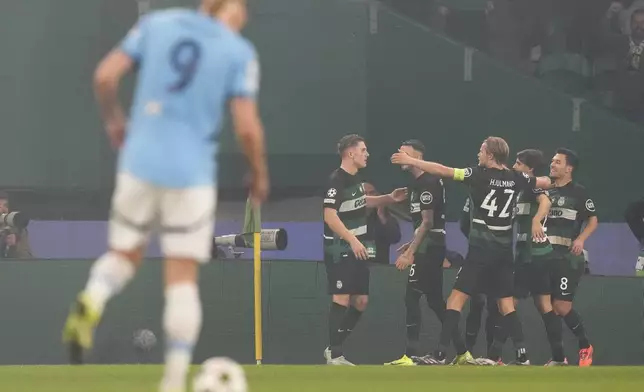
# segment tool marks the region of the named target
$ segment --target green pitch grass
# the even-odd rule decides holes
[[[644,367],[598,367],[586,368],[568,367],[564,368],[524,367],[505,367],[501,368],[479,367],[395,367],[372,366],[344,367],[310,366],[266,366],[245,366],[251,392],[272,392],[295,391],[309,392],[350,391],[372,391],[395,392],[437,390],[457,392],[505,392],[553,391],[616,392],[640,390],[644,379]],[[130,365],[126,366],[48,366],[0,367],[0,392],[46,392],[156,392],[162,369],[160,366]]]

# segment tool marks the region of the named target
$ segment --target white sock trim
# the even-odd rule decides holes
[[[196,283],[189,282],[168,286],[165,291],[165,306],[163,323],[166,337],[165,373],[163,383],[166,387],[174,387],[178,385],[185,385],[186,379],[191,361],[193,349],[198,339],[202,322],[202,311],[198,288]]]
[[[98,311],[102,311],[107,301],[117,294],[121,292],[122,290],[133,277],[136,271],[134,264],[120,254],[115,252],[107,252],[98,259],[91,268],[90,275],[84,292],[89,296],[92,304],[96,306]]]

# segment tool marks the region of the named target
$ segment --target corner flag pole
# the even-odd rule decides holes
[[[260,208],[253,208],[250,198],[248,198],[246,205],[244,228],[245,233],[253,232],[253,254],[254,276],[254,309],[255,331],[255,356],[257,365],[261,365],[263,353],[263,342],[262,338],[263,334],[262,321],[262,281],[261,258],[261,215]]]

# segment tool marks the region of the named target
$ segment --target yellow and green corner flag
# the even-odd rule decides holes
[[[242,233],[261,233],[261,213],[260,208],[253,208],[252,203],[250,198],[248,198],[246,204],[244,223],[243,229]]]
[[[246,205],[243,233],[252,233],[252,243],[247,245],[253,245],[254,285],[254,304],[255,326],[255,346],[256,362],[258,365],[262,363],[263,351],[262,313],[262,288],[261,253],[261,212],[259,207],[254,208],[250,199],[248,197]]]

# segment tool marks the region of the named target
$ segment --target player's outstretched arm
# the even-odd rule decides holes
[[[324,208],[324,221],[334,233],[350,245],[357,259],[368,260],[368,254],[366,249],[364,246],[351,231],[348,230],[339,217],[336,209],[332,208]]]
[[[535,177],[535,188],[538,188],[546,190],[554,188],[554,184],[552,179],[549,177],[543,176],[541,177]]]
[[[102,118],[104,122],[112,143],[114,147],[119,147],[123,140],[126,122],[124,111],[118,100],[118,91],[121,79],[132,69],[134,62],[130,56],[119,49],[115,49],[108,54],[99,64],[96,69],[94,75],[94,90]]]
[[[387,195],[371,196],[365,196],[366,204],[367,208],[375,208],[404,201],[407,197],[407,188],[399,188]]]
[[[400,151],[392,155],[391,162],[398,165],[406,165],[413,166],[430,174],[445,178],[454,178],[455,173],[455,169],[436,163],[413,158],[404,152]]]
[[[231,99],[231,110],[234,126],[238,141],[243,151],[249,162],[252,179],[251,188],[251,196],[256,204],[264,201],[268,195],[269,187],[268,171],[266,162],[264,130],[261,121],[259,117],[257,105],[254,99],[248,98],[239,97]]]

